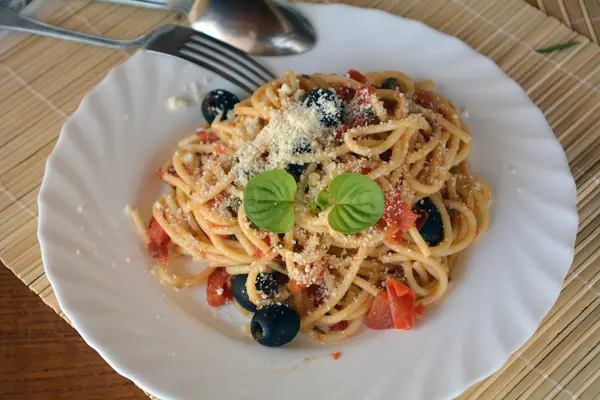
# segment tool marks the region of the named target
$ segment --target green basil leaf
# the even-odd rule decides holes
[[[330,203],[330,196],[326,191],[322,191],[317,195],[316,204],[317,206],[322,209],[326,208]]]
[[[334,178],[329,186],[329,193],[336,202],[328,217],[328,223],[335,231],[346,234],[359,232],[364,230],[375,224],[382,216],[384,209],[384,195],[383,191],[376,182],[363,175],[355,173],[345,173]]]
[[[260,228],[262,228],[274,233],[285,233],[292,229],[295,219],[293,205],[294,196],[297,188],[295,180],[293,176],[281,170],[273,170],[259,174],[249,181],[244,191],[244,206],[248,219]]]

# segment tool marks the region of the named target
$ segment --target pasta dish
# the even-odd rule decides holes
[[[455,104],[434,91],[433,81],[414,81],[397,70],[365,73],[351,70],[346,75],[328,74],[297,75],[292,72],[257,89],[250,97],[240,102],[233,94],[223,90],[210,91],[201,105],[207,124],[179,142],[173,157],[158,169],[158,175],[170,189],[153,203],[151,220],[145,224],[137,210],[131,209],[132,218],[155,263],[157,277],[178,288],[206,284],[208,304],[216,307],[232,302],[253,314],[250,328],[253,338],[265,346],[280,346],[292,340],[299,331],[325,343],[346,340],[364,325],[372,329],[412,329],[428,306],[440,301],[446,292],[451,273],[461,253],[486,232],[491,194],[487,183],[471,174],[468,161],[472,137]],[[169,269],[169,261],[184,256],[208,265],[198,275],[176,276]]]

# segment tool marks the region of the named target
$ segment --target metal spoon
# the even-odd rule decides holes
[[[249,53],[261,56],[280,56],[300,54],[311,49],[316,42],[316,35],[314,29],[308,20],[299,12],[289,5],[270,0],[194,0],[167,0],[166,4],[159,0],[102,0],[110,2],[157,9],[176,11],[187,14],[189,23],[193,28]]]

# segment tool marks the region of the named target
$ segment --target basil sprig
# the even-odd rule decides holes
[[[334,205],[329,214],[328,219],[328,223],[335,231],[347,234],[360,232],[375,224],[382,216],[384,209],[384,193],[380,186],[374,181],[363,175],[355,173],[345,173],[334,178],[329,186],[329,194],[334,201]]]
[[[296,183],[292,175],[286,172],[279,170],[273,170],[259,174],[249,181],[244,192],[244,208],[250,221],[260,228],[262,228],[274,233],[284,233],[290,231],[294,224],[295,218],[293,206],[294,197],[297,187]]]
[[[316,202],[305,206],[309,208],[323,210],[331,207],[328,217],[328,222],[332,229],[338,232],[347,234],[360,232],[375,224],[382,216],[384,209],[384,195],[382,190],[376,182],[365,176],[354,173],[345,173],[334,178],[330,184],[328,190],[318,194]],[[246,187],[244,194],[244,208],[249,219],[257,226],[274,233],[285,233],[292,229],[295,221],[294,206],[294,198],[297,187],[293,176],[286,172],[279,170],[274,170],[261,173],[252,179]]]

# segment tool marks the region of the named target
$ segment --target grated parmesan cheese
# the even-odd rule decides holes
[[[292,88],[286,83],[284,83],[278,90],[279,93],[282,93],[289,96],[290,95],[292,94]]]
[[[308,108],[299,103],[293,103],[284,109],[272,111],[270,121],[257,135],[254,141],[244,143],[236,154],[238,161],[234,167],[235,177],[235,182],[243,187],[247,184],[248,180],[260,172],[277,169],[284,169],[290,164],[303,164],[308,159],[323,155],[327,148],[327,141],[333,136],[330,128],[325,127],[320,121],[318,113],[315,107]],[[298,143],[310,143],[311,154],[296,154]],[[255,127],[256,122],[251,122]]]
[[[180,109],[185,107],[189,104],[188,103],[184,98],[176,96],[170,96],[167,101],[167,105],[169,109],[174,110]]]
[[[240,201],[237,197],[228,197],[223,200],[216,203],[212,208],[213,212],[219,216],[225,218],[229,218],[234,217],[230,209],[237,209],[239,206],[239,202],[236,207],[235,203]]]
[[[174,110],[184,108],[190,105],[198,104],[203,100],[204,94],[202,91],[202,88],[200,84],[196,82],[191,82],[190,84],[183,88],[184,94],[183,96],[172,96],[167,99],[167,105],[169,109]]]
[[[298,104],[294,104],[288,108],[283,112],[274,112],[269,123],[258,135],[257,140],[269,149],[268,163],[272,169],[284,168],[295,159],[295,149],[299,141],[308,141],[311,145],[314,152],[316,146],[315,139],[323,135],[324,130],[315,108],[307,108]]]
[[[182,158],[185,163],[191,163],[194,159],[193,154],[189,152],[182,157]]]
[[[323,119],[337,120],[339,118],[338,115],[343,105],[342,101],[339,97],[329,98],[326,96],[322,96],[317,99],[316,104],[319,111],[323,114],[321,117]]]
[[[320,175],[317,173],[313,172],[308,175],[308,182],[309,186],[315,186],[319,183],[320,179]]]
[[[203,98],[203,96],[201,92],[199,84],[195,82],[193,82],[189,84],[188,89],[189,94],[188,96],[191,103],[196,104],[201,102]]]
[[[298,102],[302,101],[305,97],[306,93],[304,90],[300,89],[299,89],[295,92],[294,99],[297,103]]]

